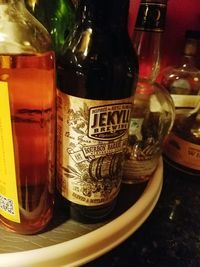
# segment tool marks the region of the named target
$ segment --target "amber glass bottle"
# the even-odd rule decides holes
[[[113,208],[120,188],[125,149],[127,144],[128,128],[133,94],[136,86],[138,71],[138,65],[137,58],[128,35],[127,24],[129,4],[129,0],[82,0],[80,2],[76,24],[66,41],[63,53],[58,62],[58,93],[57,140],[58,154],[57,165],[57,186],[63,197],[69,200],[72,216],[77,219],[86,220],[100,220],[109,214]]]
[[[183,172],[193,176],[200,176],[200,96],[198,96],[197,106],[193,110],[186,114],[182,114],[182,116],[177,116],[175,122],[173,129],[166,141],[164,149],[165,160],[171,165],[177,169]]]
[[[1,27],[0,32],[0,71],[0,180],[0,222],[12,231],[24,234],[32,234],[37,232],[44,228],[52,217],[54,201],[55,161],[54,163],[55,147],[55,99],[56,95],[55,86],[55,65],[50,36],[43,26],[27,11],[23,1],[15,0],[2,0],[0,3],[0,9],[1,13],[0,20]]]
[[[169,66],[162,72],[161,79],[161,83],[168,91],[171,95],[174,101],[176,109],[177,114],[183,113],[188,111],[188,109],[193,109],[196,105],[196,100],[198,96],[200,89],[200,69],[197,68],[196,59],[198,52],[198,48],[200,37],[200,31],[187,30],[185,34],[185,41],[182,55],[181,56],[179,65],[175,66]]]
[[[200,38],[200,31],[187,30],[185,34],[185,40],[183,52],[179,66],[169,66],[162,72],[161,82],[171,95],[174,101],[176,113],[174,125],[171,133],[166,140],[164,148],[164,157],[166,161],[176,168],[191,175],[200,175],[199,160],[199,113],[200,91],[200,71],[196,66],[196,62],[195,62],[198,51],[198,46]]]

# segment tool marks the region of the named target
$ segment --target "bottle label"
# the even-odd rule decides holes
[[[8,220],[20,223],[19,207],[16,180],[15,159],[14,154],[13,141],[11,121],[10,107],[9,102],[8,86],[7,82],[0,82],[0,214]]]
[[[160,144],[159,140],[154,140],[148,141],[148,138],[144,139],[142,135],[142,126],[145,118],[136,118],[132,117],[130,122],[129,133],[129,141],[126,153],[126,160],[124,168],[124,174],[125,180],[129,179],[134,181],[137,176],[138,180],[141,176],[143,180],[145,176],[150,176],[156,168],[161,151]]]
[[[171,96],[173,100],[175,108],[176,116],[177,119],[178,117],[179,116],[187,116],[187,114],[193,110],[196,107],[200,100],[200,95],[187,95],[171,94]]]
[[[184,108],[188,108],[191,109],[195,108],[200,100],[200,95],[191,95],[175,94],[171,94],[171,96],[172,98],[176,109]]]
[[[157,157],[151,157],[151,159],[149,160],[142,160],[140,161],[138,160],[134,157],[131,158],[125,162],[124,173],[125,180],[127,180],[127,178],[134,181],[137,176],[138,181],[141,177],[141,180],[143,180],[145,176],[148,177],[154,172],[158,164],[159,156],[155,156]]]
[[[82,205],[89,206],[95,206],[110,202],[118,195],[122,177],[122,171],[124,160],[124,155],[127,145],[129,120],[132,106],[132,99],[128,98],[122,100],[102,101],[85,99],[67,95],[58,90],[57,105],[57,132],[58,152],[57,171],[58,175],[57,184],[58,189],[63,196],[72,202]]]
[[[165,24],[165,20],[167,8],[167,6],[166,4],[156,3],[145,3],[141,2],[136,21],[135,30],[145,31],[156,32],[163,32],[164,30]]]
[[[177,163],[183,166],[196,170],[200,170],[200,145],[197,145],[184,140],[176,135],[175,135],[172,131],[166,139],[164,146],[164,153],[168,158]]]

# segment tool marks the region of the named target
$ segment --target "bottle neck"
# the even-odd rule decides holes
[[[133,44],[139,60],[139,78],[151,81],[157,80],[156,79],[160,69],[160,45],[162,33],[164,30],[165,24],[165,20],[167,8],[167,0],[153,0],[155,1],[147,0],[141,0],[132,39]]]
[[[149,1],[151,0],[141,0],[135,26],[135,31],[139,31],[158,32],[164,32],[166,14],[167,10],[167,1],[165,0]]]
[[[188,55],[184,54],[182,58],[181,66],[184,68],[193,67],[195,67],[195,57],[191,55]]]
[[[19,5],[20,4],[24,4],[24,0],[0,0],[0,4],[14,4]]]
[[[3,16],[5,19],[5,17],[9,17],[11,13],[20,12],[25,8],[25,5],[24,0],[0,0],[0,3],[1,7],[0,12],[1,16],[0,17]],[[7,9],[10,9],[14,11],[7,12]]]
[[[0,19],[3,24],[4,22],[4,27],[6,27],[5,25],[5,21],[9,21],[15,19],[20,13],[22,14],[25,10],[26,12],[26,6],[25,8],[24,0],[0,0]],[[10,29],[7,29],[7,33],[9,30]],[[1,30],[2,32],[2,29]]]
[[[195,67],[195,57],[197,53],[197,40],[193,39],[186,39],[186,40],[183,53],[182,60],[182,66],[185,67]]]
[[[110,30],[119,32],[120,31],[128,31],[128,18],[129,4],[129,0],[81,0],[78,13],[78,17],[79,23],[84,24],[98,28]]]

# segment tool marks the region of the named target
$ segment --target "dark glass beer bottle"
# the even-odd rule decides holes
[[[132,98],[136,85],[138,73],[138,61],[129,37],[127,27],[129,0],[81,0],[74,29],[68,36],[61,56],[58,61],[58,68],[57,73],[58,77],[57,116],[57,188],[61,195],[69,201],[72,216],[77,219],[86,220],[100,220],[109,214],[113,208],[120,188],[124,158],[124,154],[127,144],[129,119],[132,103]]]

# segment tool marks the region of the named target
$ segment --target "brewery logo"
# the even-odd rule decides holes
[[[129,122],[131,110],[131,106],[132,107],[130,103],[123,103],[121,104],[108,105],[104,106],[93,107],[89,109],[89,129],[88,134],[90,138],[98,140],[112,140],[120,137],[127,133]]]

